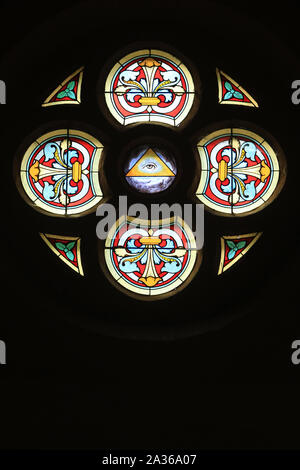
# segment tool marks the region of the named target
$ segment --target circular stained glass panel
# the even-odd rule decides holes
[[[206,207],[222,215],[245,215],[263,208],[274,199],[283,185],[285,177],[285,169],[274,149],[265,138],[252,131],[241,128],[225,128],[213,132],[202,138],[197,146],[201,164],[201,174],[200,181],[197,191],[197,196]]]
[[[105,87],[105,99],[109,110],[116,120],[123,125],[138,123],[164,123],[173,126],[178,126],[187,116],[194,102],[195,93],[193,79],[187,67],[178,59],[169,53],[152,49],[145,49],[129,54],[120,60],[111,70],[106,80]]]
[[[87,133],[71,129],[59,129],[43,135],[37,139],[29,146],[22,159],[20,172],[21,186],[35,208],[59,216],[81,215],[91,210],[100,202],[102,195],[99,180],[99,165],[103,147],[99,141]]]
[[[192,278],[191,274],[195,267],[197,261],[201,260],[200,252],[196,246],[195,238],[189,226],[178,217],[167,220],[140,220],[122,216],[111,229],[105,242],[104,255],[106,267],[118,286],[124,288],[127,293],[139,294],[153,298],[170,292],[175,293],[186,285]]]

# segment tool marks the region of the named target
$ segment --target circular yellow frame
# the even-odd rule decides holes
[[[116,221],[109,231],[104,245],[99,245],[99,252],[100,262],[108,278],[113,285],[123,292],[130,296],[143,300],[159,300],[174,295],[183,289],[191,282],[198,270],[202,261],[202,250],[197,249],[195,238],[191,229],[181,217],[176,216],[169,219],[155,220],[149,220],[139,219],[123,215]],[[138,226],[148,228],[154,228],[168,224],[177,223],[183,227],[188,237],[191,244],[189,251],[191,257],[184,273],[169,285],[158,289],[154,288],[143,289],[129,284],[126,280],[121,277],[120,272],[116,270],[111,261],[111,245],[116,231],[123,223],[132,222]]]
[[[97,139],[88,133],[73,129],[65,128],[61,128],[44,134],[32,142],[27,149],[21,161],[18,172],[16,181],[18,189],[24,199],[35,209],[51,216],[62,217],[78,217],[94,211],[101,200],[103,195],[100,185],[99,176],[99,170],[103,146]],[[95,155],[93,161],[93,167],[90,172],[95,195],[93,199],[81,207],[75,208],[59,209],[48,205],[39,199],[30,187],[27,180],[28,174],[27,163],[35,149],[50,138],[65,136],[71,140],[74,137],[84,138],[95,146]]]
[[[200,161],[201,171],[200,179],[196,194],[198,198],[208,210],[218,215],[227,216],[246,216],[262,210],[276,198],[281,190],[284,184],[286,176],[286,161],[282,151],[276,142],[273,144],[277,151],[268,143],[267,139],[253,131],[242,127],[230,127],[228,126],[209,133],[202,137],[197,144],[197,150]],[[212,140],[225,135],[234,137],[237,135],[244,136],[255,140],[263,147],[273,163],[272,178],[270,186],[264,194],[253,203],[246,207],[233,205],[223,208],[209,200],[204,194],[207,183],[210,170],[207,159],[205,146]],[[272,141],[274,140],[269,134],[268,140]]]
[[[152,49],[148,48],[135,51],[128,54],[121,58],[112,68],[106,78],[104,92],[106,104],[112,116],[121,124],[125,126],[132,124],[151,124],[156,123],[169,125],[177,127],[184,121],[190,112],[195,100],[195,88],[192,76],[188,69],[181,61],[181,60],[169,53],[158,49]],[[148,113],[144,115],[135,115],[128,117],[122,117],[118,111],[116,110],[112,100],[112,96],[111,84],[118,71],[130,60],[141,57],[145,57],[145,55],[151,57],[151,56],[169,60],[175,64],[182,72],[186,78],[187,82],[189,88],[187,92],[188,98],[184,111],[176,118]]]

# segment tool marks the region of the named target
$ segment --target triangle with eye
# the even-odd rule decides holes
[[[168,167],[159,155],[150,148],[149,148],[140,158],[127,173],[125,177],[176,177],[172,170]]]

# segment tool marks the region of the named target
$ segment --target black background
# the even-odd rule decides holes
[[[7,343],[7,365],[0,368],[1,390],[1,448],[78,449],[142,449],[161,448],[230,449],[299,448],[299,367],[291,363],[291,343],[300,337],[298,286],[299,239],[297,194],[299,117],[300,107],[291,103],[291,82],[300,78],[298,26],[299,10],[291,3],[266,5],[261,2],[196,2],[132,3],[72,2],[53,2],[2,7],[1,59],[0,78],[7,83],[7,105],[1,106],[2,224],[2,300],[0,322],[0,337]],[[104,165],[112,187],[124,195],[125,185],[113,177],[118,155],[129,142],[144,135],[170,139],[184,155],[184,184],[169,194],[167,201],[188,200],[186,190],[193,179],[195,164],[192,148],[200,131],[206,126],[229,119],[252,122],[273,134],[284,150],[288,165],[288,175],[285,187],[277,199],[263,211],[248,217],[232,219],[205,214],[205,258],[197,276],[185,290],[169,299],[152,303],[134,300],[115,290],[102,273],[98,265],[94,214],[71,220],[48,217],[31,209],[18,194],[13,177],[13,161],[20,145],[30,143],[30,135],[49,123],[82,123],[93,128],[94,134],[110,149]],[[113,126],[97,102],[98,78],[104,65],[119,50],[135,42],[161,42],[175,48],[196,66],[202,83],[201,103],[196,116],[180,131],[156,126],[143,126],[122,130]],[[82,235],[85,279],[71,272],[50,252],[40,239],[38,232]],[[251,232],[263,231],[264,235],[243,260],[222,276],[216,277],[219,257],[219,235]],[[81,65],[85,65],[81,106],[40,108],[41,103],[64,78]],[[216,65],[232,76],[254,96],[260,105],[259,109],[217,105]]]

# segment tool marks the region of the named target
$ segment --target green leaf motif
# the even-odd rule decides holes
[[[72,251],[71,251],[74,247],[76,243],[76,241],[72,241],[66,244],[65,244],[61,242],[56,242],[55,245],[57,249],[64,252],[69,260],[72,261],[74,261],[75,257]]]
[[[229,91],[232,91],[233,89],[231,84],[229,83],[231,82],[226,81],[224,84],[225,89]]]
[[[76,99],[76,95],[75,95],[74,91],[71,90],[67,92],[67,96],[70,98],[75,100]]]
[[[234,258],[237,251],[236,249],[233,249],[229,251],[228,254],[228,259],[230,260]]]
[[[75,86],[76,81],[75,83],[75,81],[70,81],[67,85],[67,89],[69,90],[73,90]]]
[[[233,98],[233,97],[237,99],[243,99],[244,97],[244,95],[239,91],[234,89],[230,82],[226,81],[224,84],[224,86],[227,91],[224,95],[223,98],[225,100],[229,100]]]
[[[67,96],[67,94],[65,90],[64,90],[60,92],[59,92],[56,97],[59,99],[61,99]]]
[[[241,241],[236,244],[237,249],[241,249],[245,247],[246,245],[246,241]]]
[[[231,99],[233,95],[232,91],[227,91],[229,92],[226,92],[223,98],[225,100],[229,100]]]
[[[243,99],[243,94],[238,91],[234,91],[233,96],[238,99]]]
[[[74,241],[70,242],[66,245],[66,247],[69,251],[70,250],[74,247],[76,242]]]
[[[236,243],[234,241],[230,240],[226,240],[226,242],[231,251],[235,253],[236,252],[241,249],[243,249],[246,245],[246,241],[244,240],[242,240]],[[233,254],[234,253],[231,253],[231,258]]]
[[[74,259],[74,253],[73,255],[72,251],[68,250],[67,252],[66,250],[66,255],[70,261],[73,261]]]
[[[226,242],[229,248],[234,249],[236,248],[236,246],[234,242],[230,240],[226,240]]]
[[[58,93],[57,92],[56,98],[58,99],[62,99],[66,97],[70,98],[71,99],[76,99],[76,95],[74,91],[73,90],[75,86],[76,82],[75,81],[71,81],[67,84],[66,88]]]
[[[56,242],[58,243],[55,243],[56,248],[62,251],[65,251],[65,247],[66,248],[64,244],[60,242]]]

